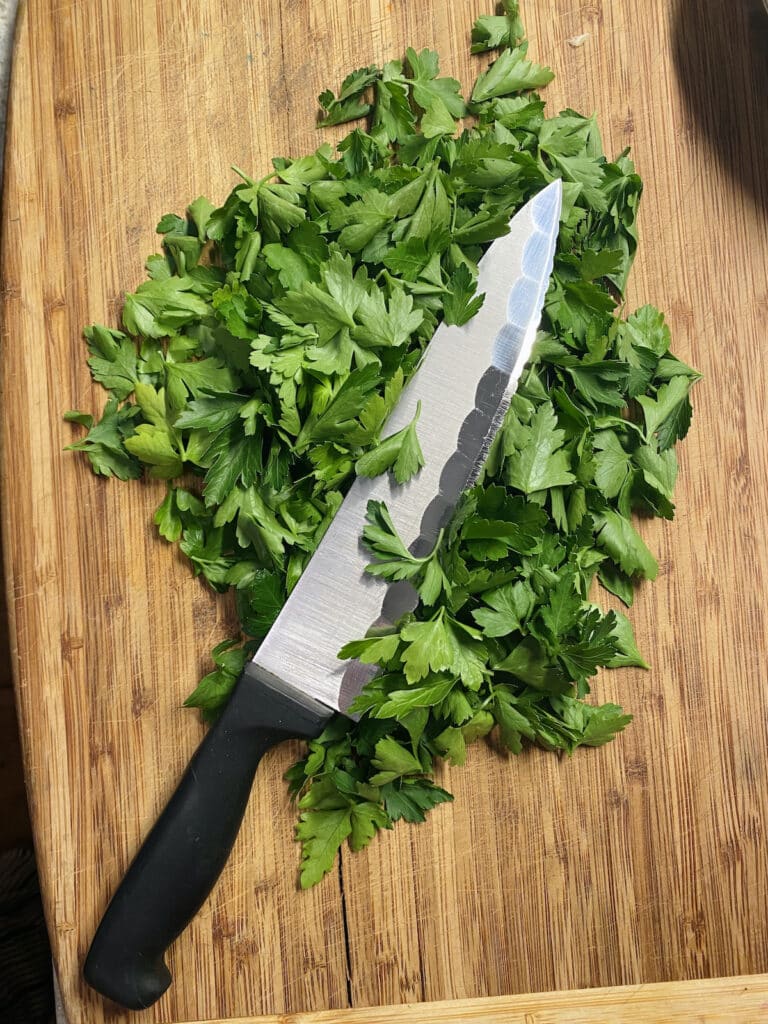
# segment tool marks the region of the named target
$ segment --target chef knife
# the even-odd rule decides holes
[[[346,642],[363,637],[371,627],[392,623],[417,604],[417,595],[408,582],[389,585],[365,572],[369,558],[360,542],[369,501],[384,501],[402,539],[417,556],[431,549],[462,492],[476,481],[532,350],[552,269],[561,209],[561,183],[556,180],[531,199],[510,221],[509,233],[493,242],[479,264],[478,292],[486,295],[479,312],[465,326],[440,325],[386,425],[385,436],[406,427],[421,402],[418,430],[426,465],[406,483],[399,486],[390,475],[356,479],[293,592],[237,684],[222,715],[203,740],[173,796],[137,854],[110,903],[93,940],[84,967],[85,980],[95,989],[126,1007],[139,1010],[155,1002],[172,982],[164,953],[197,912],[224,867],[237,834],[259,762],[268,749],[289,738],[316,738],[336,711],[344,712],[377,669],[336,657]]]

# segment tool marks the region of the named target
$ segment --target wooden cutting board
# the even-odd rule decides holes
[[[183,1021],[752,974],[768,970],[768,725],[766,713],[768,458],[766,335],[768,316],[768,198],[764,166],[768,145],[767,68],[758,46],[758,3],[613,0],[528,0],[522,7],[534,54],[558,72],[548,103],[597,113],[609,153],[630,145],[646,186],[640,221],[641,243],[627,306],[653,301],[668,312],[677,355],[701,369],[692,434],[682,447],[677,519],[640,526],[661,564],[660,580],[641,589],[631,615],[652,669],[606,673],[594,687],[598,699],[620,701],[637,719],[617,743],[561,760],[540,750],[506,758],[492,745],[474,747],[468,767],[441,775],[457,798],[419,827],[397,826],[307,894],[298,891],[294,817],[281,778],[299,747],[282,747],[262,769],[232,860],[210,900],[171,952],[174,986],[142,1021]],[[126,1020],[81,985],[78,969],[105,903],[203,733],[199,721],[180,704],[208,666],[208,651],[235,627],[231,603],[206,591],[150,522],[164,486],[99,480],[65,446],[77,432],[60,417],[66,408],[98,409],[105,394],[90,382],[80,328],[93,320],[117,325],[122,293],[138,285],[159,217],[203,193],[219,202],[235,183],[231,163],[263,174],[273,155],[300,156],[345,130],[315,130],[316,94],[355,67],[401,55],[407,45],[439,49],[443,69],[469,85],[488,58],[469,58],[469,29],[489,0],[217,0],[132,0],[29,0],[21,3],[11,93],[2,240],[2,384],[4,549],[27,780],[54,956],[71,1024]],[[705,1020],[714,998],[708,989],[690,1003]]]

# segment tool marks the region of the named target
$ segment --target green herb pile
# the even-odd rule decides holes
[[[629,606],[638,580],[655,578],[658,565],[632,523],[632,514],[672,518],[677,443],[690,427],[689,389],[699,375],[672,355],[664,315],[648,305],[624,319],[621,298],[637,244],[635,222],[642,185],[626,152],[610,162],[604,155],[596,121],[568,109],[549,118],[536,91],[552,80],[552,71],[529,60],[516,0],[506,0],[501,14],[479,18],[472,31],[472,51],[500,50],[465,101],[456,80],[440,76],[437,54],[427,50],[351,73],[337,93],[322,93],[323,126],[361,121],[342,141],[297,160],[278,158],[264,178],[243,178],[218,209],[201,196],[183,216],[165,215],[158,226],[164,251],[147,259],[148,280],[125,298],[123,332],[99,325],[86,329],[91,373],[110,393],[100,421],[78,411],[66,414],[89,430],[72,448],[86,453],[97,473],[129,480],[147,472],[170,482],[154,523],[216,592],[234,588],[243,635],[214,649],[215,667],[186,701],[212,719],[298,580],[356,473],[392,472],[404,481],[422,465],[417,423],[387,439],[382,426],[439,322],[466,323],[483,301],[474,293],[478,259],[521,205],[556,176],[563,180],[564,204],[555,268],[535,352],[478,484],[464,495],[437,548],[425,559],[411,557],[383,505],[371,505],[366,533],[373,573],[388,580],[407,578],[418,588],[422,603],[388,635],[351,639],[342,654],[382,668],[357,701],[358,723],[338,715],[287,775],[300,806],[301,885],[313,885],[330,869],[344,840],[356,851],[398,820],[417,822],[450,795],[432,781],[437,762],[464,763],[468,745],[493,730],[514,754],[529,742],[557,752],[604,744],[631,720],[614,704],[588,704],[589,682],[600,666],[643,666],[627,617],[588,600],[594,578]]]

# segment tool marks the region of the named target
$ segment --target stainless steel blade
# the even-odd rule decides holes
[[[362,638],[373,624],[395,620],[415,604],[415,593],[409,585],[387,583],[364,572],[372,557],[360,542],[369,500],[385,502],[401,537],[414,553],[431,548],[462,492],[475,482],[531,353],[552,268],[561,208],[561,184],[557,180],[537,194],[511,220],[509,233],[493,242],[479,264],[478,291],[486,294],[481,310],[463,327],[439,325],[418,367],[381,434],[386,437],[410,423],[420,400],[422,408],[417,430],[426,465],[404,485],[398,485],[389,473],[373,479],[357,477],[304,573],[252,661],[258,677],[285,688],[299,691],[343,712],[376,670],[357,662],[339,660],[337,654],[347,641]]]

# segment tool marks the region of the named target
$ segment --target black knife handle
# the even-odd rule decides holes
[[[163,958],[169,946],[194,917],[224,868],[239,830],[259,761],[269,749],[289,738],[311,738],[319,735],[333,712],[321,704],[300,695],[290,696],[257,677],[249,662],[220,718],[201,742],[177,788],[137,854],[107,908],[92,943],[83,969],[86,982],[100,993],[129,1009],[143,1009],[154,1003],[171,984],[171,974]]]

